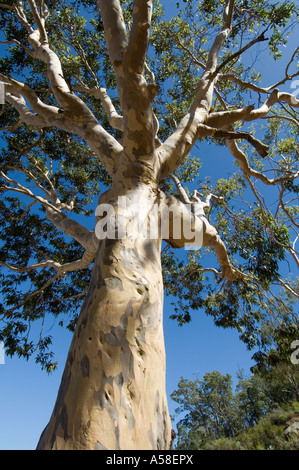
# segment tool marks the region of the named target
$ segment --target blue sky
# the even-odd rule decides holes
[[[5,363],[0,365],[0,450],[34,449],[41,433],[49,419],[54,405],[71,339],[71,334],[63,330],[54,323],[49,328],[54,339],[53,343],[59,364],[57,370],[50,375],[40,370],[33,360],[27,361],[16,358],[5,358]],[[226,330],[215,327],[212,320],[200,311],[194,312],[191,323],[180,328],[175,321],[168,319],[171,309],[170,300],[166,297],[164,311],[164,324],[167,366],[167,391],[168,397],[174,391],[181,377],[194,381],[196,373],[201,377],[207,372],[218,371],[224,374],[229,372],[235,380],[238,369],[243,369],[245,374],[249,374],[249,370],[253,363],[251,359],[252,351],[247,351],[246,345],[239,340],[237,331]],[[218,152],[215,160],[213,154],[213,171],[207,159],[200,171],[204,175],[210,175],[226,177],[231,173],[233,167],[229,153],[224,151]],[[264,85],[272,84],[283,69],[281,62],[266,61],[262,63],[257,59],[256,69],[260,68],[265,72],[264,79]],[[176,405],[169,399],[170,414],[174,412]],[[286,91],[294,91],[287,88]],[[209,147],[211,153],[213,147]]]

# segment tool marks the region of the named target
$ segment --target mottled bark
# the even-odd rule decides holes
[[[70,349],[58,397],[51,419],[40,439],[37,449],[82,449],[86,450],[107,449],[113,450],[124,449],[168,449],[171,441],[171,425],[168,412],[165,385],[165,354],[162,319],[163,301],[163,290],[160,259],[161,239],[142,238],[137,229],[139,223],[146,224],[153,207],[158,201],[158,193],[151,185],[139,184],[134,190],[118,187],[117,191],[112,189],[105,194],[101,202],[116,203],[118,195],[125,195],[130,203],[130,216],[126,222],[131,225],[131,234],[120,239],[101,240],[94,266],[88,294],[82,309]]]

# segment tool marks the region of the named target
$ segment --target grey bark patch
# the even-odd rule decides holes
[[[90,363],[89,359],[87,355],[85,355],[81,360],[80,366],[81,368],[81,372],[83,377],[88,377],[89,375],[90,367]]]
[[[56,440],[56,433],[59,426],[60,424],[62,428],[64,433],[63,437],[66,442],[70,437],[68,434],[67,430],[68,426],[68,415],[67,408],[65,404],[64,403],[56,417],[56,420],[54,428],[50,442],[50,449],[52,449]]]
[[[110,450],[106,448],[103,444],[98,441],[97,441],[95,445],[95,450]]]
[[[117,289],[123,291],[123,285],[121,279],[120,279],[117,277],[112,277],[108,279],[107,278],[106,283],[107,289]]]
[[[108,383],[113,391],[113,386],[115,383],[119,390],[121,398],[120,406],[125,409],[126,413],[126,418],[128,421],[129,429],[133,429],[135,426],[135,419],[131,409],[130,405],[125,398],[122,393],[122,389],[124,382],[123,372],[113,377],[109,376],[110,377],[103,376],[101,387],[98,391],[94,393],[94,399],[95,403],[99,408],[101,410],[106,409],[108,412],[113,422],[114,429],[116,438],[116,449],[114,450],[119,450],[119,423],[119,411],[115,404],[112,404],[110,398],[109,393],[105,392],[105,387]]]
[[[133,354],[131,350],[130,345],[126,337],[127,328],[128,322],[128,318],[133,315],[133,302],[136,300],[134,296],[128,303],[126,311],[122,316],[120,320],[120,324],[116,327],[111,327],[111,331],[106,334],[106,340],[109,345],[115,347],[120,347],[121,351],[121,359],[123,374],[123,381],[128,382],[134,378],[134,359]]]
[[[150,424],[150,428],[147,434],[148,434],[148,437],[151,443],[153,450],[156,450],[156,445],[154,435],[152,428],[152,424]]]
[[[155,247],[151,239],[150,241],[144,243],[144,249],[148,260],[156,260],[157,256],[156,252],[157,250],[156,245]]]
[[[145,271],[146,273],[146,267],[148,263],[148,261],[141,253],[137,253],[136,249],[130,247],[130,248],[123,246],[122,246],[120,250],[120,254],[122,259],[122,263],[125,268],[136,273],[141,272],[144,274]]]
[[[160,397],[159,392],[158,390],[156,394],[155,407],[155,415],[156,427],[158,431],[156,435],[156,441],[155,445],[157,450],[162,450],[166,448],[168,442],[167,441],[167,408],[165,405],[164,400],[162,400],[162,408],[161,410],[160,403]]]

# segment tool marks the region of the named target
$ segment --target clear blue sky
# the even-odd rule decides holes
[[[28,362],[17,358],[5,358],[5,364],[0,365],[0,450],[35,449],[40,435],[48,421],[54,405],[60,382],[71,338],[71,334],[63,330],[53,322],[50,333],[54,338],[54,345],[59,363],[58,368],[50,375],[41,371],[38,365],[32,360]],[[201,378],[205,373],[217,370],[223,374],[230,373],[234,380],[238,370],[243,369],[245,373],[249,374],[252,352],[247,351],[245,346],[239,339],[236,331],[220,329],[213,325],[213,321],[200,311],[194,312],[191,323],[181,328],[176,322],[168,319],[171,309],[169,299],[165,298],[164,320],[167,368],[167,393],[169,397],[182,376],[190,380],[194,380],[197,373]],[[201,170],[202,175],[210,175],[226,177],[231,173],[233,166],[228,152],[218,153],[215,161],[214,152],[210,146],[208,152],[213,152],[212,169],[210,163],[205,163]],[[264,85],[272,84],[283,70],[281,62],[275,63],[268,61],[261,63],[258,58],[255,69],[265,72]],[[176,405],[169,399],[170,414],[174,412]],[[289,88],[284,88],[289,92],[294,91]],[[206,162],[211,161],[209,154]],[[175,6],[175,1],[170,3]]]

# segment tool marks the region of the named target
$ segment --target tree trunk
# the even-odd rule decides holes
[[[93,270],[88,294],[81,311],[68,356],[57,400],[50,421],[41,436],[37,449],[70,450],[116,450],[169,449],[171,440],[171,428],[165,388],[165,353],[162,316],[163,304],[163,289],[160,256],[161,246],[160,238],[143,237],[140,230],[148,225],[153,206],[157,201],[157,191],[149,185],[135,184],[133,190],[110,189],[100,201],[116,205],[116,196],[125,195],[128,206],[125,221],[127,233],[121,238],[108,238],[101,240]],[[119,215],[124,215],[123,211],[118,209]],[[116,233],[120,229],[117,222]]]

